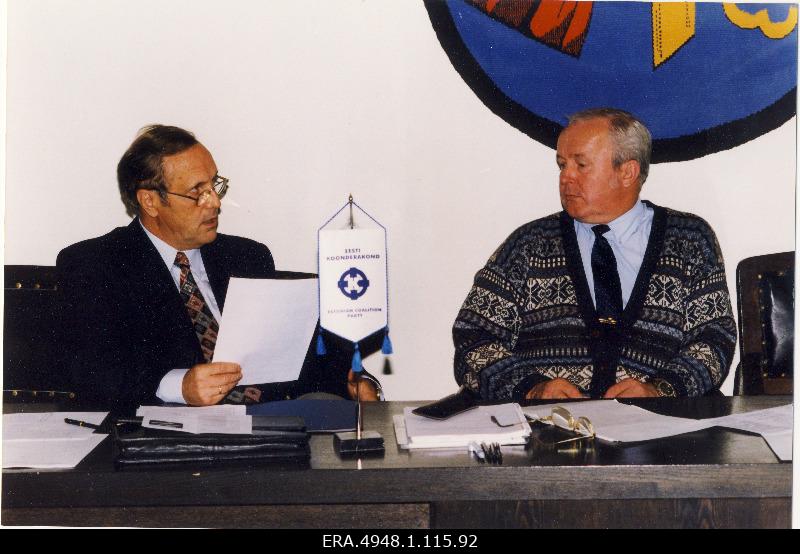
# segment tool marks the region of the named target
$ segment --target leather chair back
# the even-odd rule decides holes
[[[61,371],[58,363],[59,355],[57,340],[57,321],[58,311],[57,287],[54,266],[5,265],[4,271],[3,380],[4,401],[62,402],[74,399],[75,395],[71,390],[69,377]]]
[[[753,257],[742,260],[737,267],[737,289],[740,362],[735,375],[734,394],[741,395],[772,394],[792,394],[793,372],[794,298],[794,251]]]

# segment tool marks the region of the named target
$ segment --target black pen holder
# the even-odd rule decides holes
[[[334,434],[334,449],[340,456],[344,456],[383,455],[385,451],[384,440],[382,436],[376,431],[363,431],[359,439],[356,432],[342,432]]]

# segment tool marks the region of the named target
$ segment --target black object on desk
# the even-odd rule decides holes
[[[383,454],[385,452],[384,439],[378,432],[372,431],[363,431],[359,437],[357,432],[343,432],[334,434],[334,448],[338,454],[342,456],[353,455]]]
[[[114,461],[117,467],[129,467],[156,464],[168,464],[192,462],[209,463],[238,460],[259,461],[308,461],[310,454],[307,434],[302,418],[290,416],[253,416],[253,433],[248,435],[207,433],[194,434],[177,431],[146,428],[132,419],[119,420],[112,428],[114,443]]]
[[[479,405],[478,399],[468,390],[462,386],[457,393],[446,396],[439,400],[419,407],[412,410],[413,414],[434,419],[446,419],[455,415],[469,410],[475,408]]]

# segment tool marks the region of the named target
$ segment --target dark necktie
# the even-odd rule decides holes
[[[211,312],[192,274],[188,258],[184,252],[177,252],[174,264],[180,267],[180,293],[200,344],[204,359],[208,364],[212,359],[219,328],[218,323]]]
[[[600,398],[615,381],[615,376],[619,358],[619,343],[617,329],[617,323],[623,311],[621,289],[616,259],[608,241],[603,235],[611,229],[606,225],[597,225],[591,228],[596,236],[591,255],[591,261],[594,283],[596,312],[600,328],[592,347],[594,363],[594,370],[590,386],[590,394],[592,398]]]
[[[610,230],[609,225],[596,225],[591,228],[596,236],[591,255],[591,263],[594,281],[595,301],[597,316],[602,320],[609,320],[618,321],[623,311],[621,287],[615,256],[609,243],[603,235]]]

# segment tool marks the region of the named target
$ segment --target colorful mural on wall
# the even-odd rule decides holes
[[[688,160],[740,145],[780,126],[796,113],[798,7],[794,4],[753,4],[673,2],[567,2],[552,0],[425,0],[430,20],[442,46],[456,70],[487,107],[510,124],[551,148],[570,113],[590,107],[613,106],[633,112],[648,125],[654,137],[653,162]]]

